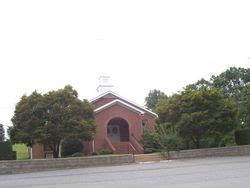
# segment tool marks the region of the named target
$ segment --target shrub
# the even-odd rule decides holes
[[[149,153],[158,152],[164,150],[164,151],[177,150],[184,148],[184,145],[182,139],[174,133],[169,130],[163,125],[158,125],[156,132],[150,131],[145,131],[140,142],[141,142],[144,148],[144,153]]]
[[[78,152],[82,153],[83,151],[83,146],[81,142],[79,141],[81,140],[75,139],[65,139],[62,143],[62,155],[63,157],[72,156],[72,154],[78,153]]]
[[[80,152],[77,152],[73,154],[72,153],[71,157],[80,157],[84,156],[84,153]]]
[[[145,130],[147,131],[144,131],[141,139],[140,142],[143,146],[144,148],[144,152],[147,153],[152,153],[156,151],[159,151],[160,147],[160,146],[157,139],[156,133],[151,131]]]
[[[91,156],[92,155],[98,155],[98,153],[96,152],[92,152]]]
[[[158,141],[159,145],[160,143],[161,149],[168,151],[178,150],[182,149],[183,145],[183,143],[180,137],[175,134],[157,134]]]
[[[235,131],[235,141],[237,144],[238,145],[245,145],[250,144],[250,128],[246,129],[244,129]]]
[[[100,155],[104,155],[113,154],[113,152],[111,150],[107,149],[103,150],[100,152]]]
[[[15,155],[14,153],[13,155],[12,146],[12,145],[10,141],[2,141],[4,142],[0,142],[0,160],[12,160],[16,158]]]

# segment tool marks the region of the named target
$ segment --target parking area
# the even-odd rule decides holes
[[[77,169],[63,170],[31,173],[8,175],[0,175],[0,188],[21,187],[42,187],[61,188],[68,187],[72,188],[79,187],[98,187],[102,188],[115,187],[141,187],[145,188],[150,187],[218,187],[250,187],[250,156],[240,156],[236,157],[220,157],[182,160],[166,161],[155,163],[136,164],[119,166],[99,167]]]

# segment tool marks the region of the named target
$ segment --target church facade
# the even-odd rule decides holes
[[[94,140],[90,143],[85,143],[85,148],[90,152],[96,152],[98,153],[104,150],[110,150],[114,153],[119,154],[130,153],[134,153],[138,154],[144,152],[143,148],[139,142],[143,133],[144,129],[154,129],[154,121],[157,115],[151,111],[124,98],[111,91],[107,91],[95,98],[90,101],[95,107],[95,116],[97,127],[96,134]]]
[[[144,150],[142,146],[139,142],[143,133],[143,131],[147,129],[152,130],[154,129],[154,123],[156,116],[158,115],[144,107],[137,104],[128,100],[109,90],[109,91],[104,92],[95,98],[89,101],[95,107],[94,111],[95,115],[95,119],[97,127],[96,129],[96,133],[93,140],[89,142],[83,142],[84,150],[85,152],[90,154],[94,152],[96,153],[100,153],[103,151],[110,151],[115,154],[125,154],[129,153],[138,154],[144,153]],[[35,144],[32,148],[32,159],[38,159],[51,157],[51,152],[47,150],[49,148],[42,145]]]

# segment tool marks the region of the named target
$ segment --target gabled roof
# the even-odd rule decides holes
[[[126,106],[128,107],[132,107],[144,112],[147,112],[152,115],[157,117],[158,115],[150,110],[129,100],[117,94],[112,91],[109,91],[105,92],[95,98],[89,101],[92,103],[93,103],[100,99],[101,98],[111,94],[112,95],[119,99],[119,101],[116,100],[118,99],[115,99],[116,103],[119,102],[119,103],[124,105],[126,102]],[[102,108],[104,106],[109,104],[113,102],[112,100],[111,102],[100,107],[95,110]]]
[[[139,113],[139,114],[143,115],[145,112],[141,110],[140,109],[133,106],[119,99],[116,99],[100,107],[95,109],[94,112],[98,113],[99,112],[112,106],[117,104],[123,106],[128,109]]]

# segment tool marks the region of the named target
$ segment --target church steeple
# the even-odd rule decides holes
[[[100,76],[98,80],[99,82],[99,84],[96,90],[101,94],[101,93],[105,93],[104,92],[113,90],[114,86],[115,85],[110,84],[110,76]]]

